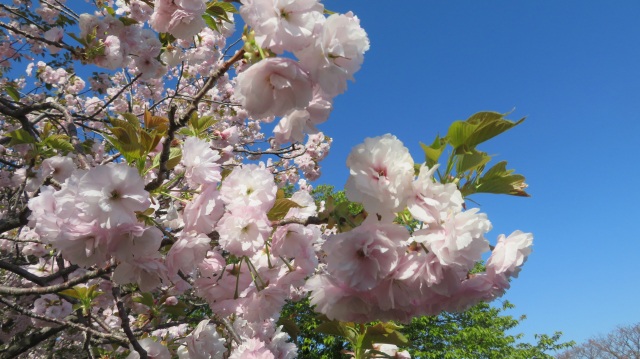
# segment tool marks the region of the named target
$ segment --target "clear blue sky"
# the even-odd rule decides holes
[[[515,109],[512,119],[528,116],[522,125],[480,147],[526,176],[532,198],[513,198],[505,196],[480,196],[475,198],[495,225],[489,238],[493,243],[498,234],[519,229],[535,233],[534,252],[505,298],[517,305],[513,315],[525,314],[529,317],[518,329],[531,338],[534,333],[564,332],[564,339],[580,341],[622,325],[640,322],[640,293],[638,271],[640,251],[639,216],[640,86],[640,1],[537,0],[533,1],[401,1],[328,0],[325,7],[335,11],[355,11],[372,42],[362,68],[345,94],[337,98],[333,115],[321,129],[336,140],[320,181],[342,187],[348,174],[344,162],[351,148],[365,138],[392,132],[402,140],[418,161],[423,158],[418,142],[430,142],[437,133],[444,134],[450,123],[484,109],[505,112]]]

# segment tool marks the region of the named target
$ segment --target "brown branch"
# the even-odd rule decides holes
[[[15,16],[16,16],[39,28],[40,30],[44,32],[45,30],[43,27],[27,17],[19,13],[17,8],[12,8],[7,6],[3,4],[0,4],[0,8],[4,9],[5,11],[9,12]]]
[[[126,339],[113,334],[101,332],[89,327],[84,326],[76,323],[33,313],[32,311],[8,300],[0,296],[0,302],[21,314],[37,319],[61,325],[69,327],[93,334],[97,337],[107,339],[124,346],[128,345]]]
[[[212,320],[214,323],[223,325],[229,333],[234,341],[239,345],[241,345],[242,341],[240,337],[235,331],[235,330],[231,324],[226,318],[219,317],[215,316]]]
[[[271,222],[272,226],[283,226],[289,224],[300,224],[305,226],[310,225],[319,225],[328,223],[328,219],[322,219],[315,216],[311,216],[305,219],[297,218],[290,218],[281,220],[273,221]]]
[[[76,265],[72,265],[68,267],[67,267],[56,272],[48,276],[44,277],[43,278],[44,281],[48,283],[58,278],[67,276],[69,274],[80,268]]]
[[[0,22],[0,26],[6,29],[21,35],[27,38],[32,40],[39,41],[46,44],[67,50],[76,56],[78,56],[77,49],[61,41],[59,42],[51,41],[44,38],[31,35],[21,30],[9,25],[5,23]]]
[[[119,299],[120,295],[120,289],[117,287],[113,287],[112,291],[118,310],[118,314],[121,319],[121,326],[126,335],[134,349],[138,353],[140,357],[139,359],[149,359],[146,351],[140,344],[137,340],[131,329],[127,312],[122,301]]]
[[[115,267],[109,264],[107,267],[98,269],[87,273],[83,276],[77,277],[63,283],[44,287],[22,288],[0,286],[0,294],[5,295],[21,296],[26,295],[55,293],[67,289],[91,279],[101,276],[110,272]]]
[[[27,336],[18,336],[14,337],[15,341],[7,348],[0,353],[0,359],[12,359],[25,352],[51,337],[66,329],[66,326],[60,326],[53,328],[46,328],[37,332],[32,333]]]
[[[42,277],[36,275],[24,269],[19,266],[0,260],[0,268],[11,272],[16,274],[23,278],[24,278],[40,286],[46,285],[46,280]]]
[[[258,151],[250,150],[245,148],[237,147],[233,149],[234,152],[243,153],[260,156],[263,155],[275,155],[279,157],[284,157],[284,154],[292,153],[298,150],[304,149],[304,145],[299,148],[294,144],[291,145],[285,148],[279,149],[274,149],[262,151]]]
[[[170,148],[175,136],[176,131],[185,125],[193,114],[197,111],[198,105],[209,90],[211,90],[221,76],[222,76],[232,67],[234,63],[242,59],[244,54],[244,49],[239,50],[214,73],[209,77],[203,86],[193,98],[193,99],[180,119],[176,121],[175,117],[176,107],[171,107],[169,115],[170,124],[166,139],[165,139],[160,157],[158,176],[152,181],[145,186],[145,190],[152,191],[160,187],[164,181],[168,176],[168,170],[166,166],[170,156]]]
[[[52,102],[44,102],[27,105],[25,104],[13,102],[0,98],[0,113],[15,118],[20,122],[22,126],[29,134],[35,138],[39,138],[34,128],[34,124],[31,123],[26,116],[27,115],[33,112],[49,109],[54,109],[60,111],[69,124],[73,122],[73,118],[69,112],[60,104]],[[7,143],[12,139],[9,137],[0,138],[0,144],[5,144]],[[52,114],[45,114],[45,116],[50,115]]]
[[[19,214],[13,213],[8,213],[4,218],[0,219],[0,233],[2,233],[24,226],[28,224],[28,218],[32,211],[26,206]]]

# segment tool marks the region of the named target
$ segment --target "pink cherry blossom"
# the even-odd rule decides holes
[[[167,347],[149,337],[139,340],[140,346],[146,351],[149,358],[156,359],[171,359],[171,354],[167,348]],[[125,359],[139,359],[140,357],[139,353],[134,350],[133,347],[130,347],[130,354]]]
[[[410,212],[415,218],[426,223],[440,223],[446,216],[448,211],[451,210],[458,212],[462,210],[463,200],[461,193],[453,183],[442,184],[433,180],[433,173],[437,169],[437,165],[429,169],[426,165],[422,165],[417,179],[413,183],[413,195],[409,196],[407,205]]]
[[[508,276],[517,277],[521,267],[527,259],[532,250],[533,235],[530,233],[524,233],[518,230],[506,237],[501,234],[498,238],[498,242],[493,250],[491,255],[486,264],[487,272],[494,275],[499,274],[504,274]]]
[[[273,176],[267,169],[254,164],[249,164],[239,167],[235,167],[231,173],[226,177],[221,186],[220,190],[221,198],[230,209],[236,206],[250,206],[258,208],[266,212],[274,205],[277,187],[274,181]]]
[[[449,212],[447,217],[441,225],[435,225],[428,228],[416,231],[413,238],[416,242],[425,244],[428,250],[436,255],[441,264],[446,265],[459,265],[469,270],[473,267],[476,262],[480,260],[483,253],[489,250],[489,242],[483,237],[492,227],[486,215],[482,213],[478,213],[478,209],[473,209],[466,211],[457,213],[453,211]]]
[[[193,200],[185,205],[183,216],[185,231],[194,231],[200,233],[208,234],[213,231],[218,221],[222,216],[224,212],[224,205],[220,197],[220,194],[215,185],[202,186],[202,192],[195,196]]]
[[[331,237],[324,243],[323,248],[327,257],[327,271],[332,275],[342,280],[351,287],[357,290],[368,290],[373,288],[396,269],[404,250],[403,245],[409,237],[409,233],[404,227],[393,224],[384,224],[368,220],[349,232],[341,233]]]
[[[365,31],[360,27],[358,18],[350,12],[344,15],[334,14],[328,17],[321,30],[315,37],[315,41],[308,47],[295,53],[300,60],[303,67],[309,71],[313,80],[319,83],[323,90],[330,96],[335,96],[344,92],[347,87],[346,83],[348,79],[353,80],[353,74],[359,70],[363,60],[363,55],[369,48],[369,40]]]
[[[226,352],[225,341],[216,330],[216,326],[207,319],[200,322],[196,327],[184,340],[184,345],[186,345],[186,353],[179,355],[179,359],[223,359]]]
[[[262,119],[274,116],[282,116],[295,109],[303,109],[308,106],[312,98],[312,85],[308,75],[295,61],[285,58],[267,58],[250,67],[237,76],[237,86],[235,96],[253,118]]]
[[[201,16],[206,10],[204,0],[181,0],[177,1],[167,0],[155,0],[154,12],[151,16],[149,23],[153,29],[159,32],[167,32],[181,39],[189,39],[194,36],[206,26]]]
[[[258,339],[254,338],[249,338],[244,342],[236,349],[232,353],[229,359],[276,359],[274,355],[269,351],[264,342]]]
[[[219,182],[221,179],[220,165],[217,161],[221,159],[218,151],[211,150],[209,142],[194,137],[190,137],[185,140],[183,147],[182,162],[185,167],[185,176],[192,187],[196,187],[202,184]]]
[[[210,246],[211,239],[207,236],[203,234],[198,234],[194,232],[185,233],[183,232],[178,240],[171,247],[171,248],[167,254],[166,261],[167,266],[170,273],[174,274],[181,270],[185,274],[189,274],[195,269],[197,265],[203,261]]]
[[[347,159],[347,165],[350,170],[350,176],[345,186],[346,195],[352,201],[361,202],[369,213],[374,213],[393,218],[390,213],[399,211],[404,208],[411,189],[411,184],[414,177],[413,160],[408,150],[395,136],[388,134],[383,136],[365,139],[364,143],[354,147]]]
[[[255,39],[259,46],[269,49],[276,53],[280,54],[284,51],[294,51],[303,49],[310,44],[315,27],[324,22],[323,7],[317,0],[243,0],[240,9],[240,14],[255,31]]]
[[[271,227],[267,218],[266,213],[259,208],[253,207],[234,207],[233,212],[226,213],[220,220],[217,226],[217,230],[220,236],[219,241],[221,246],[226,250],[237,256],[241,256],[245,255],[250,256],[263,248],[268,238],[271,231]]]
[[[135,211],[143,211],[148,208],[150,204],[148,192],[144,190],[144,182],[136,170],[124,164],[109,164],[93,168],[86,173],[80,180],[78,184],[79,207],[89,218],[97,218],[107,223],[107,227],[113,227],[119,224],[136,221]]]
[[[62,39],[64,35],[64,31],[62,28],[58,27],[53,27],[44,33],[44,38],[49,41],[56,42],[60,42]],[[56,46],[48,45],[47,48],[48,49],[50,53],[54,54],[60,51],[61,48]]]

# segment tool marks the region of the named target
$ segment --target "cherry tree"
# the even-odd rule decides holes
[[[396,331],[398,323],[444,311],[459,311],[503,295],[531,252],[532,234],[519,231],[499,236],[493,246],[485,237],[493,225],[478,208],[467,209],[465,197],[480,192],[526,196],[524,178],[506,169],[505,161],[488,168],[491,157],[475,147],[518,124],[495,112],[482,112],[452,124],[446,136],[424,146],[425,160],[417,163],[400,140],[391,134],[365,139],[347,157],[350,176],[344,189],[349,200],[362,203],[363,210],[355,215],[329,200],[318,202],[310,194],[332,142],[319,128],[331,115],[333,99],[343,93],[362,65],[370,42],[355,13],[334,14],[316,0],[127,0],[82,2],[14,0],[11,4],[0,4],[0,155],[0,297],[2,357],[41,357],[52,351],[93,358],[294,358],[297,350],[280,315],[284,303],[308,298],[326,321],[323,330],[345,336],[352,344],[353,357],[407,357],[399,348],[407,340]],[[489,252],[484,273],[472,269]],[[440,155],[449,152],[449,158],[440,166]],[[245,29],[235,29],[240,16]],[[262,129],[273,122],[272,131]]]

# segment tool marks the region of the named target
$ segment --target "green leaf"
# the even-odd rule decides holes
[[[344,329],[342,323],[338,321],[327,321],[329,322],[324,322],[318,325],[315,330],[316,332],[331,335],[344,337],[348,336]]]
[[[280,198],[275,201],[274,205],[267,215],[269,220],[278,220],[284,218],[288,212],[292,208],[298,208],[302,207],[297,203],[289,199],[285,198]]]
[[[428,167],[433,167],[438,161],[442,153],[446,147],[446,139],[441,138],[437,136],[433,143],[429,146],[421,142],[420,144],[425,153],[425,161]]]
[[[58,293],[66,296],[69,297],[77,299],[82,299],[82,297],[75,287],[74,288],[66,289],[62,291],[58,292]]]
[[[217,26],[216,22],[212,16],[207,13],[206,13],[201,16],[209,28],[217,32],[219,32],[218,26]]]
[[[216,6],[221,8],[225,11],[231,13],[238,13],[238,11],[235,6],[227,2],[221,2],[219,1],[214,3],[215,5]]]
[[[530,195],[524,190],[527,186],[525,183],[525,177],[518,174],[513,174],[514,170],[507,170],[506,167],[507,161],[501,161],[490,169],[480,178],[478,180],[472,193],[484,193],[507,194],[517,196],[529,197]]]
[[[131,18],[127,17],[121,17],[117,19],[122,22],[125,26],[128,26],[138,24],[138,21],[135,20]]]
[[[178,130],[177,133],[188,137],[197,137],[197,134],[194,129],[190,126],[188,127],[184,127]]]
[[[462,147],[466,144],[468,139],[473,133],[477,127],[477,125],[468,123],[464,121],[455,121],[449,128],[447,135],[447,139],[450,144],[457,150]]]
[[[130,124],[135,128],[140,128],[140,121],[138,118],[138,117],[131,113],[121,113],[121,114],[127,121]],[[114,118],[109,120],[113,123]]]
[[[458,155],[458,158],[456,166],[456,170],[459,175],[467,171],[478,169],[479,167],[483,166],[491,160],[491,156],[484,152],[473,150],[471,152],[462,155]]]
[[[163,305],[162,307],[163,311],[169,314],[174,317],[177,317],[184,316],[187,312],[188,307],[187,306],[184,302],[180,301],[175,305]]]
[[[132,163],[141,157],[140,152],[140,145],[136,142],[131,142],[131,139],[125,139],[130,142],[125,143],[118,138],[104,134],[104,138],[115,148],[119,151],[122,156],[126,159],[129,164]],[[116,132],[121,132],[125,130],[119,128],[111,128],[111,130],[117,129]],[[125,135],[119,134],[123,136]]]
[[[467,121],[469,123],[478,125],[476,129],[468,139],[466,145],[473,148],[479,144],[488,140],[522,123],[526,119],[523,118],[516,122],[504,119],[504,115],[493,112],[480,112],[470,117]]]
[[[17,89],[11,86],[5,86],[4,89],[6,92],[14,101],[18,102],[20,99],[20,95]]]
[[[368,349],[372,348],[374,343],[381,343],[394,344],[398,346],[403,346],[408,344],[408,339],[401,333],[397,330],[403,328],[392,323],[379,323],[375,325],[367,327],[367,329],[364,335],[362,349]]]
[[[9,133],[8,135],[11,139],[11,140],[8,145],[11,146],[19,144],[35,144],[36,142],[35,138],[29,134],[26,130],[20,128]]]
[[[474,114],[467,119],[466,122],[474,124],[479,124],[504,119],[502,118],[506,115],[497,112],[489,111],[483,111]]]
[[[180,163],[182,156],[181,147],[171,147],[170,150],[169,160],[167,162],[167,169],[172,169]],[[161,154],[159,153],[154,157],[152,166],[146,171],[159,167]]]
[[[153,116],[149,111],[145,111],[143,118],[146,129],[155,130],[162,134],[166,133],[169,127],[169,119],[165,117],[157,116]]]
[[[132,301],[142,304],[150,308],[153,308],[155,303],[152,294],[147,292],[144,292],[139,295],[132,298]]]
[[[292,338],[296,338],[300,333],[301,331],[299,327],[297,326],[296,322],[291,319],[292,318],[282,317],[282,316],[277,320],[277,325],[281,325],[286,333]]]
[[[99,296],[103,294],[103,292],[99,290],[97,290],[98,286],[99,285],[95,284],[91,286],[90,286],[87,291],[86,294],[86,298],[90,300],[92,300]]]
[[[52,148],[66,153],[74,151],[74,147],[69,141],[69,137],[65,135],[61,134],[53,134],[43,139],[43,144],[44,144]]]
[[[450,127],[447,136],[448,141],[454,148],[457,154],[467,153],[473,150],[477,145],[490,139],[516,126],[524,121],[524,118],[516,122],[505,119],[503,114],[492,112],[480,112],[473,115],[465,121],[456,121]]]
[[[207,13],[213,17],[222,20],[222,21],[231,22],[224,8],[220,6],[216,2],[216,4],[211,5],[206,9],[206,13]]]
[[[198,136],[204,132],[212,126],[218,121],[212,116],[205,116],[199,117],[194,113],[190,119],[190,125],[195,131]]]

